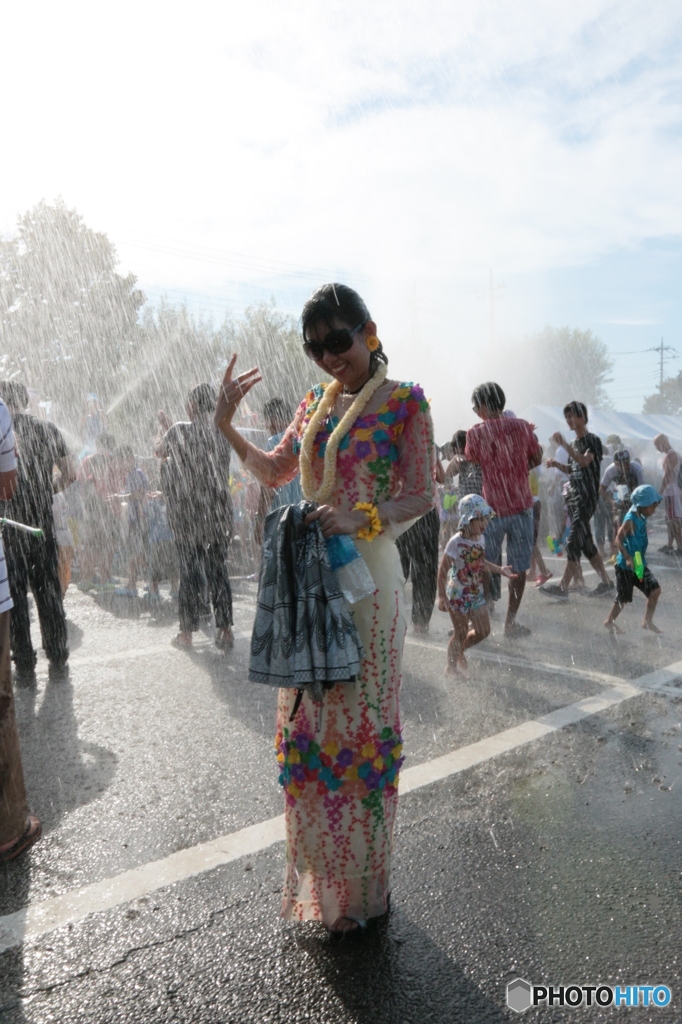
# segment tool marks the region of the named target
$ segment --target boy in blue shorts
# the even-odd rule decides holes
[[[625,516],[615,539],[618,555],[616,563],[616,600],[604,624],[613,633],[624,633],[615,623],[624,605],[632,602],[635,586],[646,596],[647,602],[642,627],[658,634],[662,632],[653,622],[653,615],[662,589],[646,564],[645,555],[648,546],[647,519],[652,516],[662,499],[661,495],[650,485],[640,485],[633,490],[631,496],[632,506]],[[641,567],[638,575],[638,562]]]

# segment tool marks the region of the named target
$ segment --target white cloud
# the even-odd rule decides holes
[[[116,241],[123,261],[148,285],[204,290],[207,302],[231,280],[272,284],[293,303],[315,280],[315,270],[357,275],[395,340],[399,359],[407,365],[417,333],[421,338],[424,371],[437,377],[444,350],[487,338],[488,308],[479,291],[492,265],[501,276],[583,263],[652,237],[682,234],[680,119],[681,74],[676,56],[682,31],[682,15],[668,2],[581,0],[570,4],[413,2],[251,0],[250,4],[154,3],[16,5],[4,18],[5,51],[0,69],[4,97],[0,223],[7,231],[17,212],[58,193]],[[500,304],[508,333],[520,327],[519,297]]]

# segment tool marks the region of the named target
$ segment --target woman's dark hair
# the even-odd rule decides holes
[[[494,413],[503,411],[506,403],[506,398],[503,390],[497,383],[491,382],[487,382],[476,387],[472,395],[472,404],[475,409],[483,407]]]
[[[301,330],[305,341],[307,329],[322,321],[328,328],[333,329],[335,319],[340,320],[351,328],[368,322],[371,318],[368,308],[358,293],[348,286],[338,283],[322,284],[305,303],[301,316]],[[370,354],[370,369],[373,374],[376,370],[379,362],[389,363],[380,341],[378,348]]]
[[[466,430],[457,430],[453,436],[451,443],[453,450],[460,452],[464,452],[466,446],[467,432]]]
[[[581,417],[587,424],[588,421],[588,411],[586,406],[584,403],[577,401],[573,401],[566,404],[563,409],[564,417],[568,414]]]

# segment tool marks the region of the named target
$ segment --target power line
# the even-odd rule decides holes
[[[675,349],[670,346],[664,345],[664,340],[662,336],[660,345],[649,349],[647,351],[659,352],[660,356],[660,369],[659,390],[662,390],[664,375],[664,362],[665,358],[674,358],[679,356]],[[667,357],[663,354],[670,351],[674,355]]]

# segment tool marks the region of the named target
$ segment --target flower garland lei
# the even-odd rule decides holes
[[[315,489],[312,473],[313,443],[321,426],[331,411],[343,386],[341,382],[335,381],[328,386],[307,426],[301,443],[300,462],[300,473],[302,490],[305,498],[323,504],[332,494],[336,485],[336,461],[339,444],[354,424],[365,406],[387,377],[387,365],[382,363],[374,374],[366,383],[333,431],[327,442],[324,458],[324,469],[322,481],[319,487]]]

